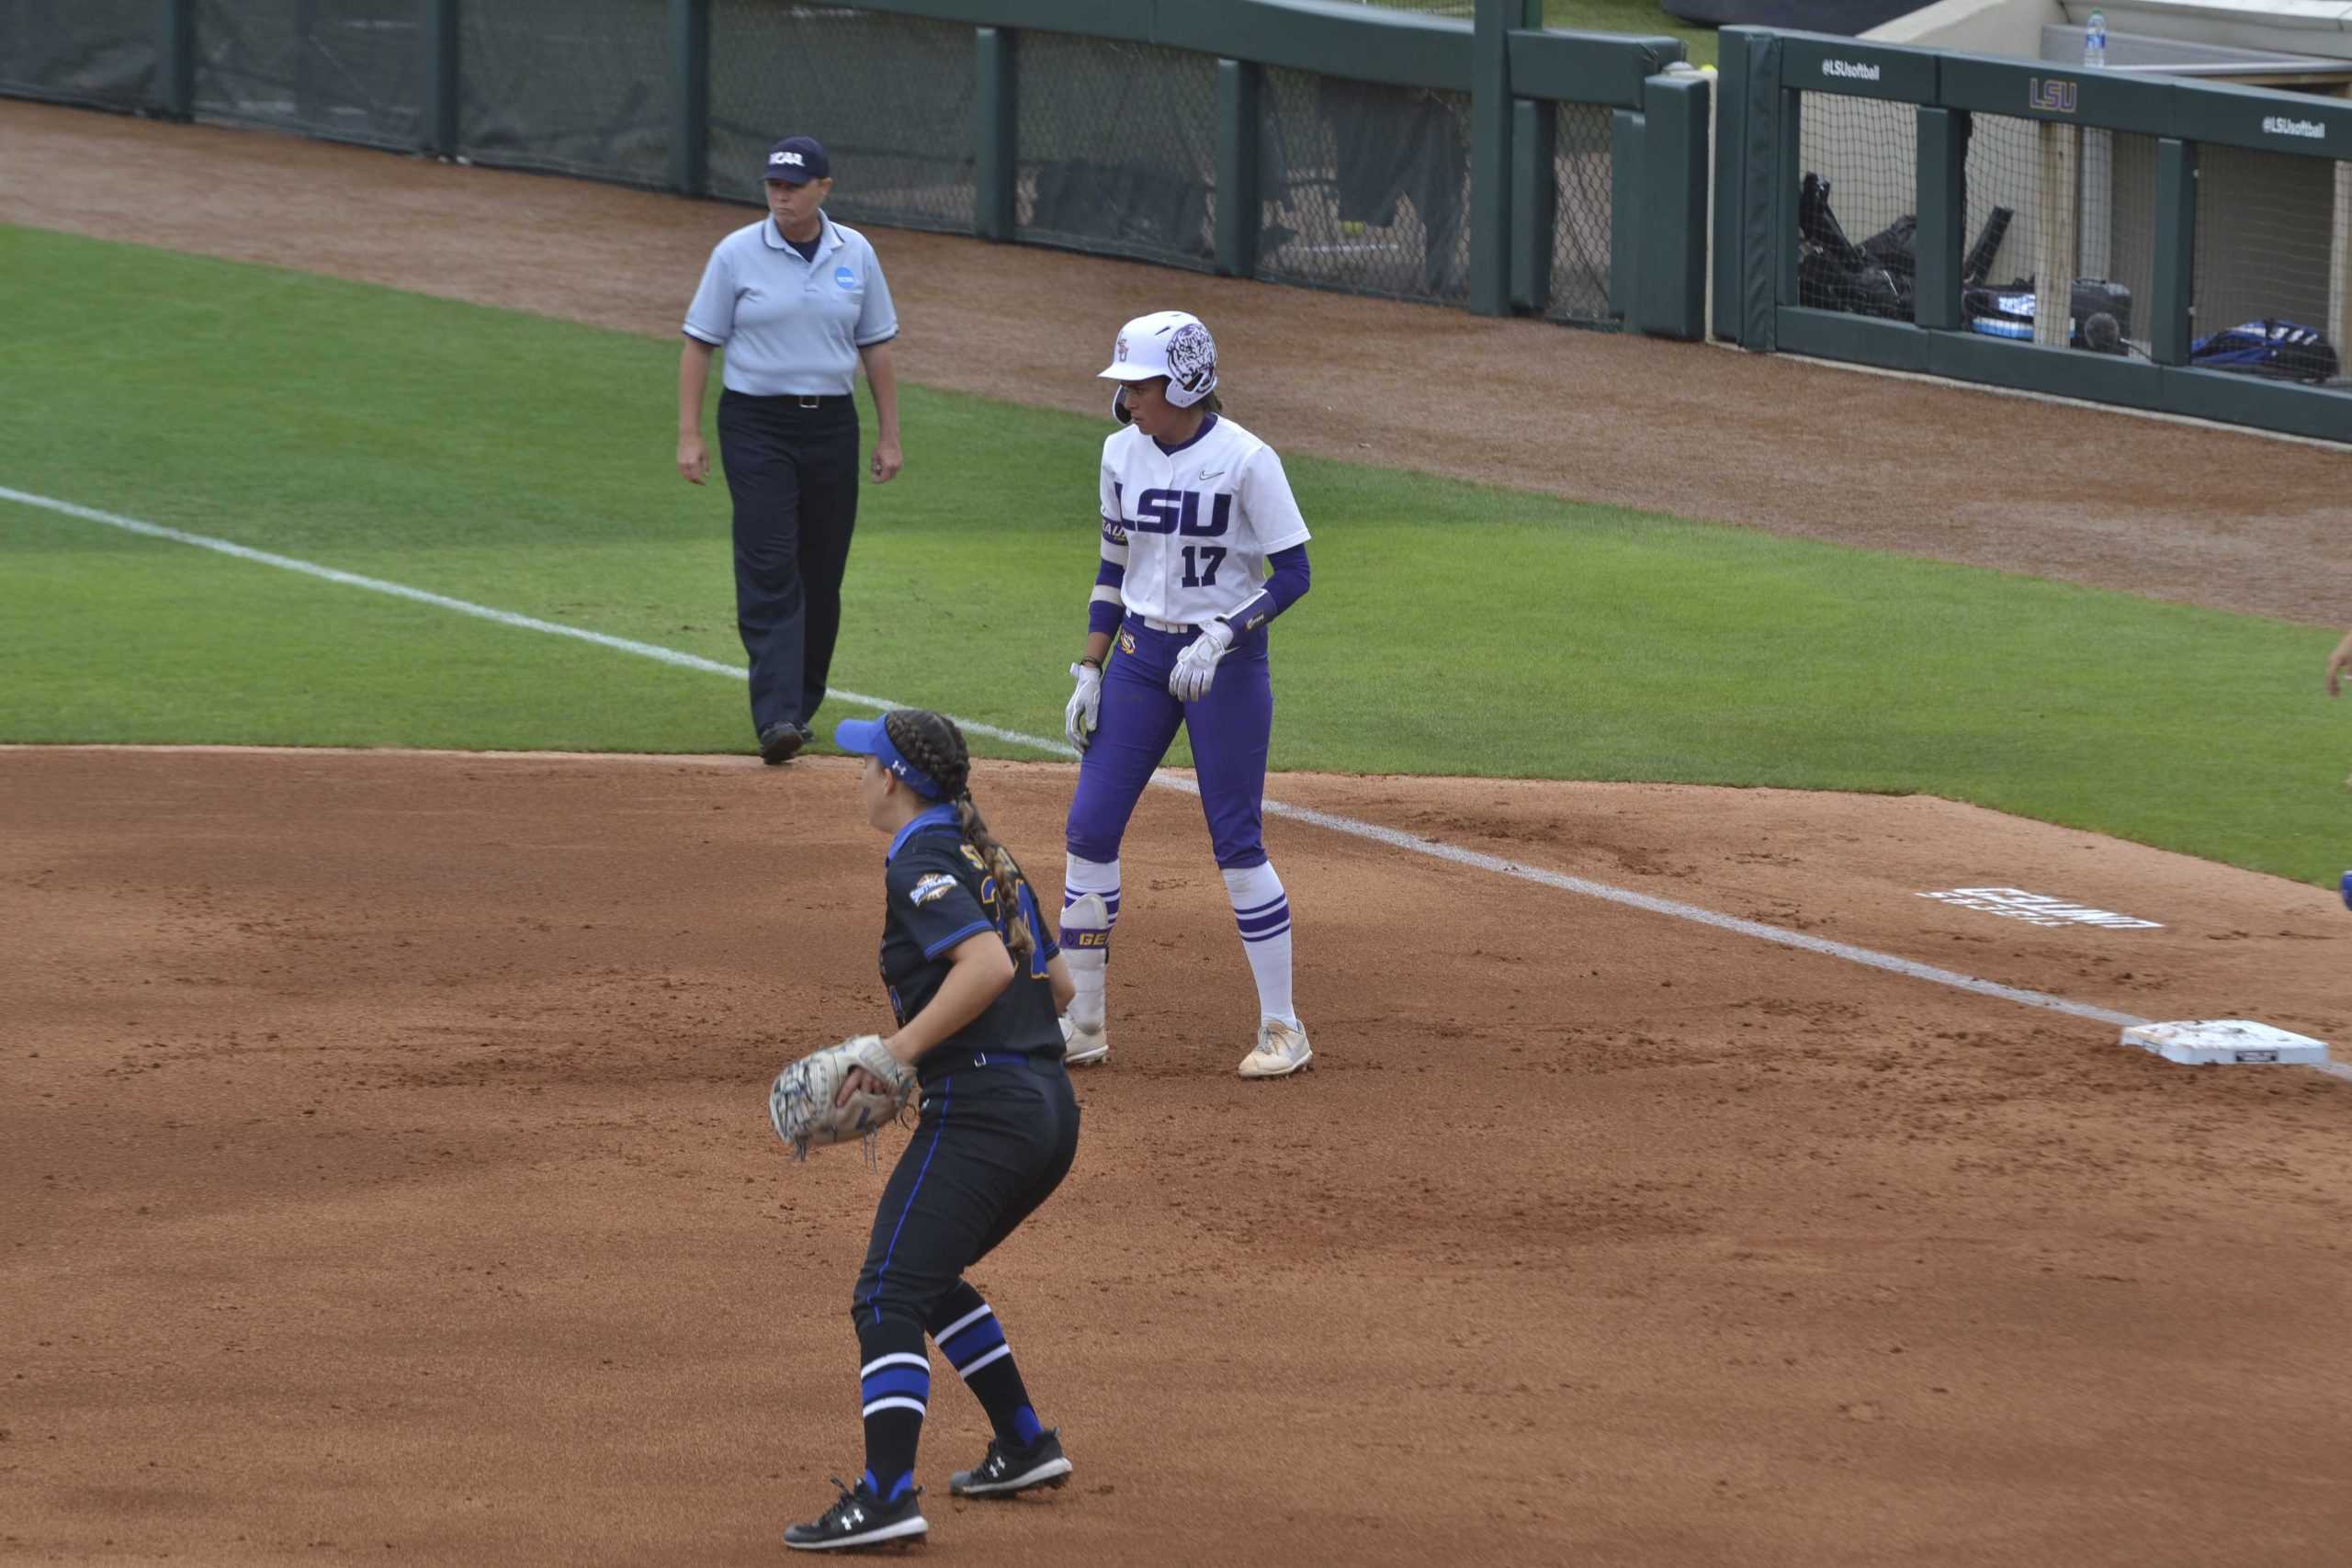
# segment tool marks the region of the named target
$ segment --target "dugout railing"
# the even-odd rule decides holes
[[[1729,28],[1721,33],[1713,334],[1755,350],[1779,350],[2352,442],[2352,382],[2344,373],[2352,325],[2352,102],[1760,28]],[[2282,321],[2320,334],[2317,347],[2275,332],[2271,350],[2256,349],[2232,329]]]
[[[757,200],[757,157],[775,135],[803,130],[827,141],[840,184],[831,209],[842,219],[1124,255],[1203,271],[1690,338],[1703,331],[1710,78],[1688,71],[1678,39],[1544,31],[1539,0],[1477,0],[1474,21],[1322,0],[20,0],[0,9],[0,93],[233,124],[729,199]]]

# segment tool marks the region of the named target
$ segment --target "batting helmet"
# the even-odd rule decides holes
[[[1165,377],[1169,402],[1180,408],[1195,405],[1217,390],[1216,346],[1206,326],[1187,311],[1169,310],[1140,316],[1125,323],[1116,337],[1112,363],[1099,377],[1123,384],[1114,389],[1112,412],[1122,424],[1130,421],[1123,400],[1124,384]]]

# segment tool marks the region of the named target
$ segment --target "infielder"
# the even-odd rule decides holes
[[[936,713],[893,711],[878,720],[841,723],[835,744],[866,758],[859,785],[870,825],[889,835],[881,964],[899,1029],[878,1045],[920,1085],[920,1120],[882,1193],[851,1308],[859,1350],[865,1471],[820,1517],[786,1531],[786,1546],[805,1550],[855,1548],[926,1535],[913,1472],[932,1382],[926,1333],[985,1407],[996,1433],[981,1463],[950,1478],[954,1495],[993,1498],[1064,1483],[1071,1469],[1055,1430],[1042,1427],[993,1310],[964,1276],[1050,1196],[1072,1167],[1080,1117],[1064,1066],[1056,1007],[1069,998],[1069,978],[1018,865],[983,823],[967,787],[969,758],[961,730]],[[886,1089],[861,1066],[844,1080],[842,1098]]]
[[[1261,840],[1262,799],[1272,716],[1266,626],[1308,591],[1307,532],[1275,451],[1220,412],[1216,344],[1204,324],[1185,311],[1165,311],[1133,319],[1120,331],[1105,378],[1115,382],[1112,412],[1124,428],[1105,439],[1100,478],[1101,560],[1065,728],[1083,760],[1068,824],[1062,943],[1075,989],[1067,1022],[1070,1063],[1102,1062],[1107,1055],[1104,987],[1110,932],[1122,909],[1120,842],[1138,797],[1182,726],[1192,745],[1206,822],[1259,994],[1261,1021],[1254,1046],[1238,1065],[1244,1077],[1283,1077],[1308,1065],[1312,1051],[1293,1003],[1291,909]]]

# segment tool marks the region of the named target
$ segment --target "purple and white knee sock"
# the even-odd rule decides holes
[[[1073,1025],[1091,1031],[1102,1029],[1105,1018],[1105,992],[1108,944],[1081,949],[1064,943],[1064,957],[1076,990],[1069,1012]],[[1064,909],[1091,893],[1102,895],[1112,924],[1114,928],[1121,909],[1120,862],[1103,863],[1066,855]]]
[[[1260,997],[1261,1017],[1280,1020],[1295,1028],[1299,1026],[1293,1002],[1293,953],[1291,910],[1283,886],[1270,863],[1247,869],[1224,869],[1223,875]]]

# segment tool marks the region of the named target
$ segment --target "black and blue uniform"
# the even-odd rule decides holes
[[[1035,1440],[1041,1430],[992,1310],[963,1275],[1016,1229],[1059,1186],[1075,1159],[1080,1117],[1068,1075],[1046,964],[1057,951],[1025,886],[1015,898],[1001,895],[980,856],[961,836],[954,807],[924,809],[895,836],[888,852],[881,971],[901,1026],[929,1004],[947,976],[954,949],[983,932],[1009,933],[1015,919],[1027,923],[1034,953],[983,1013],[915,1063],[921,1091],[919,1123],[884,1188],[851,1313],[861,1344],[862,1396],[872,1448],[889,1416],[919,1425],[927,1407],[931,1371],[922,1342],[927,1333],[988,1409],[1002,1438],[1012,1445]],[[910,1475],[877,1475],[867,1483],[888,1500],[909,1483]]]

